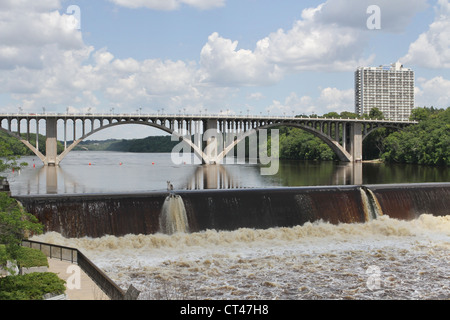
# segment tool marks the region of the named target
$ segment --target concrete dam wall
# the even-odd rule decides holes
[[[319,220],[334,223],[362,223],[381,215],[388,215],[393,218],[410,220],[424,214],[442,216],[450,214],[450,183],[434,183],[428,184],[348,186],[245,189],[186,191],[175,191],[171,195],[167,192],[132,194],[47,195],[17,196],[17,200],[44,225],[46,231],[56,231],[67,237],[100,237],[106,235],[122,236],[128,234],[146,234],[180,232],[196,232],[209,229],[222,230],[234,230],[240,228],[264,229],[274,227],[289,227]]]

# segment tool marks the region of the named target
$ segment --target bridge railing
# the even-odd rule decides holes
[[[54,259],[58,259],[62,261],[68,261],[79,266],[102,290],[111,300],[133,300],[137,299],[139,292],[131,285],[127,292],[125,292],[100,269],[82,253],[78,249],[64,246],[28,240],[22,240],[22,246],[37,249],[44,253],[48,257]]]
[[[146,114],[142,113],[65,113],[42,113],[38,114],[32,113],[27,114],[23,113],[5,113],[0,115],[0,117],[10,117],[14,118],[27,117],[31,118],[38,117],[40,118],[45,117],[58,117],[67,118],[76,117],[99,118],[107,118],[116,117],[123,118],[127,117],[142,118],[187,118],[208,119],[212,118],[244,120],[249,119],[264,119],[281,120],[285,119],[294,120],[308,120],[325,121],[330,120],[334,121],[365,122],[415,123],[419,123],[417,121],[413,121],[406,119],[391,120],[385,119],[365,119],[336,117],[327,118],[304,116],[296,116],[280,115],[276,116],[266,115],[249,115],[251,114],[244,115],[214,114],[193,114],[181,113],[177,114],[161,113]]]

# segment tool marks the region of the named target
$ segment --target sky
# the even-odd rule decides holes
[[[331,0],[325,1],[271,0],[0,0],[0,112],[117,113],[203,113],[247,115],[290,115],[349,111],[354,112],[354,72],[357,67],[387,65],[398,61],[415,71],[415,105],[419,106],[450,107],[450,0]],[[139,138],[154,134],[150,128],[120,126],[94,134],[90,139],[121,138]]]

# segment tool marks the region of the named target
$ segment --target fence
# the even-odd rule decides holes
[[[76,264],[98,285],[111,300],[136,300],[140,292],[131,285],[126,293],[100,269],[82,253],[78,249],[57,245],[34,241],[28,240],[22,240],[22,246],[37,249],[43,252],[47,257],[67,261]]]

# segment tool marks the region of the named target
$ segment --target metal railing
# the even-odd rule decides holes
[[[161,113],[163,112],[155,113],[51,113],[48,112],[44,113],[0,113],[0,118],[57,118],[61,119],[77,117],[78,118],[89,118],[93,119],[98,118],[133,118],[138,119],[155,118],[178,119],[184,118],[207,119],[213,119],[256,120],[292,120],[296,121],[300,120],[329,121],[335,122],[338,121],[372,123],[403,123],[416,124],[419,122],[406,119],[399,119],[395,120],[385,119],[375,119],[340,117],[330,117],[330,118],[313,115],[309,116],[305,115],[295,116],[297,115],[262,115],[264,114],[257,115],[248,113],[247,115],[243,114],[216,113]]]
[[[44,253],[48,257],[54,259],[58,259],[70,262],[77,265],[94,281],[111,300],[136,300],[140,292],[136,290],[131,284],[127,292],[124,291],[90,260],[82,253],[78,249],[35,241],[27,240],[22,240],[22,246],[37,249]]]

